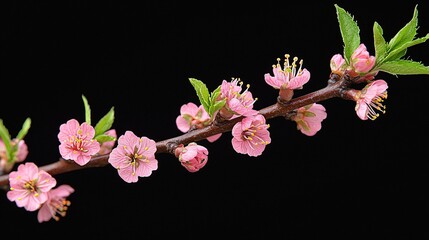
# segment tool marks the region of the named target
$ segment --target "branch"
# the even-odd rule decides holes
[[[304,106],[336,97],[341,97],[348,100],[347,94],[343,94],[343,93],[349,84],[348,80],[342,78],[337,81],[330,79],[327,86],[321,89],[293,99],[285,103],[280,101],[272,105],[259,110],[259,113],[263,115],[267,119],[284,116],[291,111]],[[242,117],[223,122],[216,122],[204,128],[196,129],[182,135],[161,141],[156,143],[157,151],[156,153],[168,153],[173,154],[175,148],[180,144],[186,144],[203,140],[210,136],[220,133],[231,131],[234,125],[242,119]],[[91,160],[82,167],[73,161],[66,160],[61,158],[56,162],[40,167],[40,169],[44,170],[53,175],[69,172],[77,170],[95,167],[103,167],[108,164],[109,154],[93,156]],[[5,186],[9,183],[8,174],[0,175],[0,186]]]

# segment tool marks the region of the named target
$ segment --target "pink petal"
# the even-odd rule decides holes
[[[129,151],[133,152],[133,150],[134,146],[138,146],[139,145],[139,141],[140,139],[131,131],[126,131],[124,135],[120,136],[120,137],[118,140],[118,144],[120,145],[124,145],[128,147],[129,149]]]
[[[219,134],[212,135],[214,136],[207,137],[207,140],[210,142],[214,142],[220,138],[222,134],[223,133],[219,133]]]
[[[126,182],[129,183],[133,183],[138,181],[138,175],[136,174],[133,175],[133,170],[131,166],[129,166],[129,167],[121,169],[118,172],[119,176]]]
[[[140,176],[141,177],[147,177],[151,175],[152,173],[152,171],[156,170],[158,166],[158,161],[155,159],[154,159],[139,165],[140,166],[136,169],[136,175]]]
[[[298,89],[300,88],[309,81],[310,77],[310,73],[307,69],[303,69],[303,70],[302,74],[298,75],[291,79],[291,80],[287,86],[288,89]]]
[[[188,122],[184,117],[180,116],[179,115],[176,119],[176,125],[180,131],[184,132],[184,133],[188,131],[189,131],[190,127],[190,123],[188,123]]]
[[[81,132],[82,130],[81,135],[85,136],[89,139],[92,139],[93,138],[95,134],[95,130],[92,126],[85,122],[80,126]]]
[[[58,138],[61,142],[68,139],[70,135],[71,136],[72,136],[76,134],[80,126],[78,121],[74,119],[70,119],[72,120],[68,120],[67,123],[61,125],[60,128],[60,133],[58,134]]]
[[[52,189],[49,193],[49,195],[52,197],[50,198],[55,198],[59,197],[61,198],[69,196],[70,194],[74,192],[74,189],[69,185],[64,184],[57,187],[58,188]]]
[[[38,212],[37,217],[39,223],[43,222],[48,221],[52,218],[52,216],[50,208],[48,204],[43,204],[40,208]]]

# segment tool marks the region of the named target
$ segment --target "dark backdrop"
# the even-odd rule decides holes
[[[262,156],[255,158],[235,153],[230,143],[231,133],[226,133],[216,142],[200,141],[210,151],[207,165],[198,173],[188,173],[171,154],[158,154],[159,168],[149,178],[141,178],[138,183],[128,184],[122,181],[113,167],[93,168],[57,175],[58,184],[70,184],[76,191],[69,198],[72,202],[67,216],[58,222],[52,221],[39,224],[35,212],[28,212],[8,201],[5,193],[0,196],[1,231],[16,237],[63,236],[101,239],[113,237],[145,239],[173,238],[188,239],[224,238],[239,239],[416,239],[428,239],[428,199],[426,195],[428,187],[427,141],[428,129],[426,117],[428,76],[394,76],[381,73],[379,77],[385,79],[389,84],[386,114],[373,121],[361,121],[355,114],[353,102],[333,99],[322,102],[328,113],[321,131],[309,138],[297,131],[295,123],[279,118],[269,119],[272,144],[268,145]],[[259,109],[274,103],[277,92],[264,83],[263,75],[271,71],[271,65],[286,53],[303,58],[305,67],[311,71],[311,80],[295,96],[311,92],[326,85],[330,71],[328,62],[333,54],[342,53],[342,42],[333,2],[319,1],[310,4],[302,1],[290,1],[232,4],[227,1],[192,3],[156,1],[115,2],[65,1],[4,1],[1,5],[1,100],[0,117],[13,135],[17,134],[26,117],[32,118],[32,126],[25,139],[30,151],[27,160],[42,165],[52,163],[59,158],[57,133],[61,124],[72,118],[84,121],[84,110],[81,95],[86,95],[92,110],[93,123],[115,106],[115,128],[120,135],[127,130],[160,141],[181,134],[175,124],[181,104],[199,101],[187,78],[193,77],[204,81],[211,91],[223,81],[239,76],[258,99],[254,108]],[[373,54],[372,27],[375,20],[383,27],[385,36],[388,40],[411,19],[415,5],[419,4],[419,38],[429,32],[429,4],[423,1],[385,5],[346,1],[336,1],[354,16],[361,30],[361,39]],[[428,47],[426,43],[409,49],[408,54],[414,60],[429,64]]]

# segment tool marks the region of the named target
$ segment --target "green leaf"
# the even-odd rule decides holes
[[[389,42],[388,45],[388,49],[391,51],[395,50],[396,48],[401,46],[414,39],[415,35],[416,35],[417,25],[417,15],[418,17],[417,4],[414,9],[414,13],[412,19],[401,29],[398,32]]]
[[[226,103],[226,99],[224,99],[222,100],[213,102],[210,106],[208,113],[212,118],[214,114],[214,113],[222,108]]]
[[[360,30],[356,22],[351,15],[342,8],[335,4],[335,6],[341,34],[343,40],[344,48],[344,57],[347,63],[349,64],[349,60],[355,49],[357,49],[360,43],[360,38],[359,34]]]
[[[0,137],[2,140],[5,146],[7,156],[8,160],[11,160],[13,156],[12,151],[11,141],[11,137],[8,130],[3,123],[3,121],[4,120],[0,119]]]
[[[27,118],[24,123],[16,138],[20,140],[21,140],[25,137],[28,132],[29,129],[31,125],[31,119],[29,118]]]
[[[404,56],[407,50],[407,48],[411,47],[415,45],[423,43],[429,39],[429,34],[428,34],[424,37],[420,38],[413,40],[412,40],[405,42],[400,46],[398,46],[394,49],[390,49],[390,51],[384,60],[387,61],[394,61],[399,59]]]
[[[391,61],[383,63],[379,68],[379,70],[390,74],[397,75],[410,75],[425,74],[429,74],[429,68],[428,66],[424,66],[422,63],[409,60],[397,60],[395,61]]]
[[[111,128],[113,124],[114,120],[114,107],[111,107],[111,108],[108,113],[105,114],[98,122],[95,127],[95,137],[96,137],[103,134]]]
[[[83,103],[84,101],[85,113],[85,121],[87,124],[91,125],[91,112],[90,107],[88,103],[87,98],[83,95],[82,94]]]
[[[219,85],[216,89],[211,92],[209,101],[211,104],[211,105],[215,102],[216,102],[217,99],[220,94],[221,85],[220,87]]]
[[[209,112],[210,103],[209,102],[209,98],[210,96],[209,91],[205,84],[201,81],[197,79],[193,78],[189,78],[189,80],[194,88],[196,92],[200,102],[203,106],[207,113],[208,112]]]
[[[376,22],[375,22],[373,26],[374,44],[375,53],[376,59],[376,65],[379,61],[380,63],[384,58],[386,54],[387,48],[387,43],[384,38],[383,35],[383,30],[381,26]]]
[[[116,138],[112,136],[103,134],[96,136],[95,139],[96,140],[101,144],[102,143],[110,141],[116,141]]]

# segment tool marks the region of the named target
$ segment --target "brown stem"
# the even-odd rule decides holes
[[[350,100],[345,93],[348,82],[342,78],[337,81],[328,81],[329,84],[326,87],[308,94],[292,99],[285,103],[279,100],[277,103],[259,110],[259,113],[263,115],[267,119],[286,115],[289,112],[312,103],[323,101],[335,97],[341,97]],[[223,133],[231,130],[236,123],[240,121],[242,117],[216,124],[216,122],[204,128],[196,129],[182,135],[161,141],[156,143],[157,151],[156,153],[167,153],[174,154],[174,149],[180,144],[186,144],[203,140],[210,136],[220,133]],[[40,167],[40,169],[44,170],[53,175],[64,173],[81,169],[96,167],[102,167],[108,164],[108,160],[109,154],[94,156],[88,163],[83,166],[78,165],[74,161],[66,160],[61,158],[56,162]],[[0,186],[6,186],[8,183],[8,174],[0,175]]]

